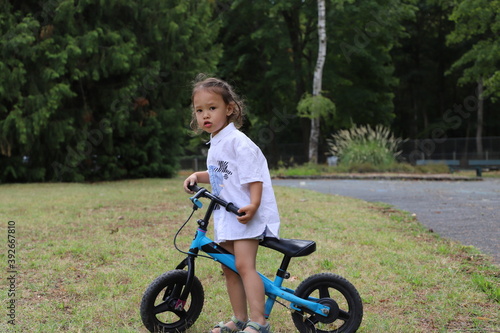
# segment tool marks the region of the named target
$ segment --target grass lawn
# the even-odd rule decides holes
[[[172,242],[174,234],[190,213],[192,205],[181,187],[180,179],[152,179],[86,184],[24,184],[0,185],[0,217],[3,233],[3,249],[0,254],[4,268],[1,299],[0,332],[144,332],[139,313],[139,306],[143,292],[152,280],[163,272],[173,269],[185,256],[175,250]],[[326,195],[304,190],[275,187],[282,220],[281,237],[316,240],[318,250],[308,257],[293,259],[289,270],[292,277],[284,283],[286,287],[294,288],[309,275],[324,271],[334,272],[347,278],[356,286],[364,302],[364,319],[359,332],[500,332],[500,268],[476,250],[441,238],[429,232],[410,215],[387,206],[339,196]],[[199,319],[189,332],[205,332],[217,322],[228,319],[231,314],[220,269],[213,261],[198,259],[197,274],[205,289],[205,307]],[[271,321],[275,332],[295,332],[288,310],[278,304],[273,311]],[[282,258],[266,248],[259,252],[259,270],[273,276]],[[181,235],[178,244],[185,249],[192,238],[199,212]],[[15,236],[15,261],[9,268],[8,234]],[[9,304],[15,303],[15,325],[8,324]],[[15,281],[7,280],[14,273]]]

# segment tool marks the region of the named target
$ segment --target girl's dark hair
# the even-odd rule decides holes
[[[199,74],[193,83],[193,87],[191,99],[192,104],[195,93],[203,89],[220,95],[226,104],[234,103],[234,111],[229,117],[228,121],[234,123],[236,128],[240,128],[243,123],[245,108],[244,101],[235,93],[233,88],[226,82],[220,79],[209,77],[204,74]],[[196,114],[194,109],[194,105],[192,105],[193,111],[190,125],[193,130],[197,131],[199,128],[196,119]]]

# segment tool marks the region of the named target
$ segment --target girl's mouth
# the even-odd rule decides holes
[[[207,121],[205,122],[204,123],[204,127],[211,127],[212,123]]]

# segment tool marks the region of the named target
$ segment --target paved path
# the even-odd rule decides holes
[[[420,181],[398,180],[337,180],[277,179],[273,180],[273,185],[305,188],[329,194],[335,194],[357,198],[367,201],[388,203],[400,209],[416,214],[419,221],[442,236],[447,238],[456,240],[465,245],[473,245],[484,253],[492,256],[495,263],[500,265],[500,179],[490,179],[486,178],[482,181]]]

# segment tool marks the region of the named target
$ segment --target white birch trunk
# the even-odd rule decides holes
[[[317,62],[314,73],[313,86],[313,96],[317,96],[321,94],[322,86],[322,77],[326,54],[326,31],[325,8],[325,0],[318,0],[318,27],[319,45]],[[311,129],[309,143],[309,162],[314,163],[318,163],[318,149],[320,130],[320,116],[318,115],[311,119]]]

